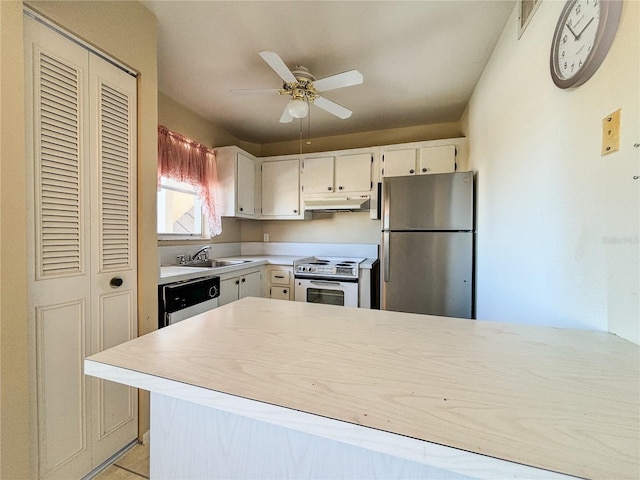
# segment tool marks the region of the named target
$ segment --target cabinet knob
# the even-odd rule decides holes
[[[414,169],[410,169],[409,172],[411,174],[415,173],[415,170]]]
[[[343,190],[344,187],[342,186],[337,187],[340,189],[338,190]]]
[[[427,172],[429,170],[425,167],[423,167],[422,170],[423,173]]]
[[[243,283],[247,282],[246,281],[245,277],[244,279],[243,277],[241,281],[243,282],[241,283]]]
[[[332,188],[330,185],[328,188],[328,191],[331,191],[332,189]]]
[[[243,211],[243,207],[240,207],[239,210],[241,213]]]
[[[283,291],[284,294],[287,294],[288,292],[285,288]]]
[[[117,288],[123,285],[123,279],[120,277],[112,277],[110,281],[110,286],[113,288]]]
[[[240,282],[238,281],[240,280],[236,280],[235,283],[237,285],[239,285]]]
[[[298,212],[297,208],[296,210],[295,208],[293,211],[294,214],[297,214]]]

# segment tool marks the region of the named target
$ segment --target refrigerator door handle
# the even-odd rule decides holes
[[[389,256],[390,252],[390,235],[388,231],[383,231],[383,242],[384,246],[383,253],[383,276],[385,282],[389,282],[390,276],[390,260]]]
[[[383,218],[382,227],[385,231],[389,229],[389,218],[390,196],[390,182],[383,182],[383,189],[382,193],[383,197],[383,213],[382,211]]]

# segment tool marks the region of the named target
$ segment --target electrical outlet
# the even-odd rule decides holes
[[[269,242],[269,234],[267,233],[266,232],[263,236],[263,241],[266,242],[264,243]]]
[[[620,119],[621,109],[618,110],[609,115],[602,120],[602,148],[601,155],[603,156],[619,150],[620,138]]]

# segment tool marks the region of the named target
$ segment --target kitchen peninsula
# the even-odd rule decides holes
[[[248,297],[86,358],[87,374],[151,391],[151,478],[459,478],[636,478],[640,470],[640,423],[638,403],[640,392],[640,347],[608,333],[466,320]]]

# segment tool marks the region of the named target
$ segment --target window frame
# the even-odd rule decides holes
[[[194,186],[167,177],[161,176],[157,195],[163,190],[173,191],[190,195],[193,195],[195,199],[195,206],[199,206],[201,220],[200,221],[200,233],[178,233],[158,232],[157,220],[156,223],[156,232],[158,240],[209,240],[212,238],[209,234],[208,222],[203,208],[203,204],[199,199]],[[173,182],[180,183],[191,186],[192,190],[186,189],[171,185],[163,185],[163,179],[172,180]],[[159,214],[159,202],[157,202],[156,209],[157,217]]]
[[[518,39],[520,39],[530,22],[542,1],[543,0],[518,0]],[[525,10],[524,6],[529,3],[533,4],[529,12],[525,14]]]

